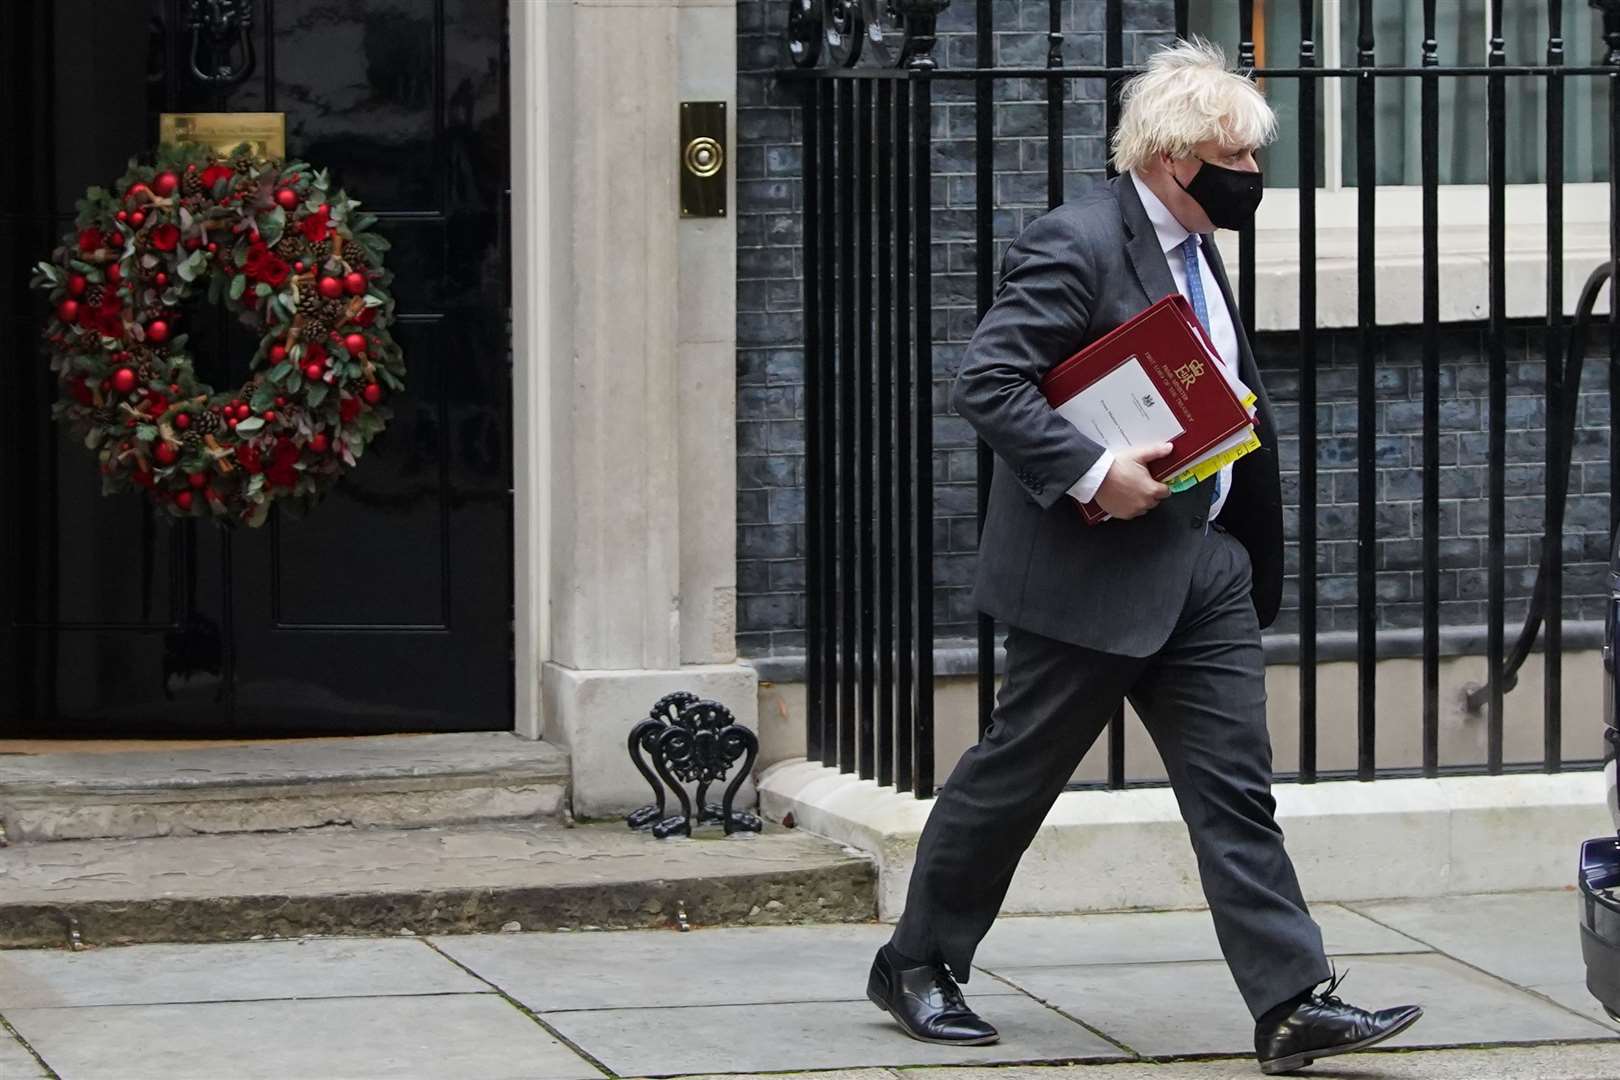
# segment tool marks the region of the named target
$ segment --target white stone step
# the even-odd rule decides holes
[[[0,823],[6,843],[279,831],[334,825],[420,827],[507,820],[564,820],[568,812],[569,756],[557,747],[505,732],[288,741],[212,748],[0,756]]]
[[[273,834],[201,836],[27,844],[0,850],[0,948],[89,944],[239,940],[317,934],[443,933],[674,926],[752,925],[871,920],[875,911],[875,869],[871,858],[821,837],[773,826],[764,834],[723,835],[717,827],[703,827],[696,837],[659,840],[621,825],[499,824],[402,830],[335,827]]]

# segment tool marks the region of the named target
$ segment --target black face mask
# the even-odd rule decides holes
[[[1172,174],[1178,185],[1199,204],[1214,225],[1219,228],[1238,230],[1252,218],[1263,197],[1263,175],[1258,171],[1253,172],[1224,168],[1200,158],[1202,165],[1189,184],[1184,185]]]

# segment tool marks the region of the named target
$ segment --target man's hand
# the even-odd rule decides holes
[[[1147,465],[1170,454],[1174,448],[1169,442],[1116,451],[1114,461],[1098,489],[1095,500],[1098,506],[1116,519],[1133,519],[1151,510],[1171,494],[1169,488],[1152,477]]]

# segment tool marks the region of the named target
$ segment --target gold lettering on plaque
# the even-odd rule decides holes
[[[221,153],[228,153],[244,143],[248,144],[255,156],[266,158],[285,158],[285,113],[163,113],[160,117],[160,141],[164,144],[194,143],[209,147]]]

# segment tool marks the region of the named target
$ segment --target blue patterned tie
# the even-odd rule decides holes
[[[1195,234],[1189,234],[1181,246],[1185,266],[1188,297],[1197,317],[1207,333],[1212,331],[1202,279],[1198,251],[1200,238]],[[1220,497],[1220,472],[1214,475],[1210,503],[1214,505]]]

